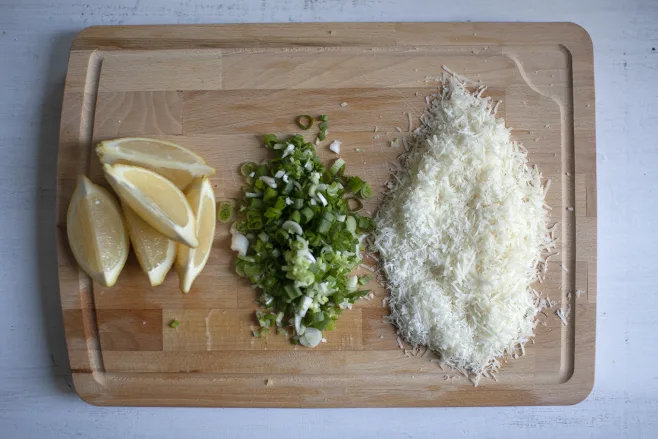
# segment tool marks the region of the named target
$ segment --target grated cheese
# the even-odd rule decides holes
[[[423,124],[410,139],[410,151],[401,157],[403,165],[396,170],[387,196],[376,216],[377,228],[374,245],[381,255],[390,290],[391,321],[397,326],[400,337],[414,346],[423,345],[439,354],[442,362],[467,374],[476,385],[481,376],[498,370],[500,363],[497,359],[506,353],[518,357],[516,351],[534,336],[535,317],[542,305],[530,287],[547,269],[542,253],[556,247],[547,227],[545,192],[539,170],[528,165],[527,152],[521,145],[512,141],[503,120],[494,117],[492,99],[481,97],[481,89],[471,94],[456,76],[451,76],[443,93],[434,98],[422,118]]]
[[[568,323],[565,312],[560,308],[561,309],[556,310],[555,313],[558,316],[562,322],[564,326],[568,326]]]

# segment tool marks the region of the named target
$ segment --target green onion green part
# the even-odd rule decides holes
[[[334,163],[330,169],[330,174],[334,175],[338,174],[341,169],[345,166],[345,162],[343,159],[339,158]]]
[[[241,165],[240,171],[241,173],[244,177],[248,177],[257,169],[258,165],[256,163],[252,162],[246,162]]]
[[[217,218],[220,223],[226,223],[230,222],[233,218],[234,211],[233,204],[229,201],[223,201],[218,204],[217,211]]]
[[[361,190],[364,185],[364,181],[355,175],[354,177],[349,178],[348,181],[347,188],[349,192],[357,194]]]
[[[361,198],[367,199],[372,197],[373,193],[371,186],[367,183],[366,183],[359,189],[359,194]]]
[[[314,118],[310,115],[299,115],[295,120],[297,125],[303,130],[308,130],[312,127],[314,122]]]
[[[180,324],[180,322],[176,319],[175,319],[168,325],[172,328],[177,328]]]
[[[373,278],[373,276],[371,275],[367,275],[359,277],[358,283],[363,286],[370,282]]]
[[[348,207],[349,211],[352,212],[357,212],[363,208],[363,204],[362,201],[357,198],[352,197],[347,199]]]

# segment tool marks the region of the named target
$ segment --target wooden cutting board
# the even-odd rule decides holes
[[[86,402],[103,405],[281,407],[477,406],[571,404],[585,399],[593,386],[596,302],[596,188],[593,63],[591,38],[580,26],[562,23],[382,23],[376,24],[330,23],[322,24],[291,24],[95,27],[82,31],[73,43],[65,89],[59,148],[58,179],[58,223],[60,292],[75,390]],[[350,173],[367,177],[379,195],[364,207],[373,212],[388,176],[388,167],[399,152],[388,141],[408,130],[407,111],[417,126],[427,95],[436,91],[443,66],[488,86],[488,95],[502,102],[499,112],[528,151],[530,159],[553,183],[547,196],[553,220],[559,222],[559,256],[551,261],[547,281],[536,287],[571,309],[566,327],[551,310],[541,319],[534,344],[527,345],[526,356],[507,362],[497,380],[483,379],[477,388],[457,373],[442,370],[428,355],[405,354],[397,345],[394,328],[381,320],[388,312],[381,302],[387,293],[373,281],[376,297],[345,312],[325,343],[313,350],[290,345],[282,336],[252,338],[255,292],[233,272],[228,227],[219,224],[209,263],[189,294],[180,294],[173,270],[162,286],[151,289],[132,256],[114,288],[97,286],[75,265],[66,240],[66,212],[77,174],[85,173],[97,183],[105,184],[93,147],[98,141],[122,136],[146,136],[172,140],[197,152],[218,170],[213,182],[218,200],[238,197],[242,183],[238,169],[241,162],[266,158],[260,139],[264,133],[290,134],[298,131],[292,120],[301,113],[330,115],[330,139],[340,139]],[[176,330],[167,326],[174,317],[182,323]],[[329,158],[326,147],[319,147],[322,157]]]

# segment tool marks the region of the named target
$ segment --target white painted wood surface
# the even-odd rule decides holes
[[[440,6],[421,0],[237,0],[233,1],[155,0],[75,1],[67,0],[0,1],[0,283],[0,437],[12,439],[73,437],[96,438],[280,438],[418,438],[422,437],[535,438],[653,438],[658,436],[658,373],[655,368],[658,294],[658,236],[655,231],[658,154],[658,93],[654,83],[658,77],[658,4],[655,0],[507,1],[464,0]],[[585,27],[593,37],[595,53],[599,206],[599,258],[597,371],[594,392],[585,402],[573,407],[481,409],[263,410],[205,409],[96,408],[83,403],[69,390],[57,291],[54,238],[54,182],[59,113],[69,44],[78,30],[96,24],[194,23],[284,21],[427,21],[574,21]]]

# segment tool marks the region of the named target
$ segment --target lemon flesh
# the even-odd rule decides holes
[[[201,177],[214,175],[215,169],[207,165],[203,158],[183,147],[174,143],[156,139],[142,138],[121,138],[102,142],[97,146],[96,150],[102,164],[127,164],[146,168],[158,173],[171,181],[181,189],[185,189],[192,181]]]
[[[182,244],[178,244],[176,259],[176,268],[180,281],[180,288],[183,293],[188,293],[194,281],[201,272],[207,263],[214,239],[216,220],[216,203],[214,191],[207,177],[192,182],[186,193],[187,199],[196,217],[196,232],[199,242],[198,248],[190,248]]]
[[[107,287],[114,285],[126,262],[129,250],[128,232],[118,203],[112,195],[105,189],[92,183],[87,177],[80,175],[67,212],[67,233],[70,247],[75,258],[82,269],[93,279],[100,284]]]
[[[162,176],[148,169],[130,165],[114,164],[116,165],[103,165],[106,177],[121,200],[149,225],[162,234],[171,239],[191,247],[197,247],[198,241],[196,234],[196,221],[192,210],[184,194],[174,183]]]
[[[125,202],[122,206],[131,242],[141,268],[148,276],[151,286],[159,286],[164,280],[166,275],[174,263],[176,251],[176,243],[165,236],[153,228],[134,212]]]

